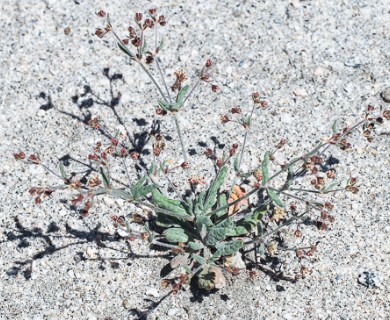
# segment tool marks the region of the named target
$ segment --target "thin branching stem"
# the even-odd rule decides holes
[[[188,161],[186,149],[185,147],[183,138],[179,122],[178,118],[176,114],[173,115],[173,116],[176,127],[178,134],[179,139],[181,147],[184,160],[186,162]]]

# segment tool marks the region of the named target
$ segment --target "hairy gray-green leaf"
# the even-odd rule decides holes
[[[120,189],[112,189],[110,192],[111,195],[118,198],[125,200],[132,200],[133,198],[131,194],[127,191]]]
[[[178,94],[176,100],[176,102],[180,108],[183,102],[187,92],[189,88],[189,85],[187,85],[183,87]]]
[[[194,253],[192,255],[191,253],[191,258],[193,259],[201,265],[205,264],[206,261],[204,257],[201,256]]]
[[[262,164],[262,185],[265,186],[268,181],[269,177],[269,168],[268,170],[269,163],[269,159],[270,155],[269,151],[267,151],[264,156],[264,158]]]
[[[227,202],[227,197],[226,193],[221,193],[218,198],[217,207],[220,208],[224,207],[227,206],[228,203]],[[228,208],[226,207],[226,209],[222,210],[219,211],[215,213],[215,216],[218,218],[223,217],[221,216],[227,215],[228,211]]]
[[[220,227],[212,227],[209,231],[207,235],[207,237],[206,244],[214,246],[217,242],[225,240],[227,233],[229,229],[228,228]]]
[[[184,229],[175,227],[174,228],[170,228],[166,230],[163,232],[163,236],[170,242],[175,243],[181,242],[186,243],[189,239],[189,238]]]
[[[280,207],[284,207],[284,204],[283,203],[275,191],[271,189],[267,189],[267,192],[269,196],[276,205]]]
[[[168,198],[161,194],[157,189],[153,189],[152,192],[152,201],[157,207],[168,210],[174,213],[188,217],[188,215],[185,209],[179,200],[176,200]]]
[[[215,246],[217,250],[214,254],[213,256],[216,257],[231,255],[235,254],[242,246],[243,244],[243,242],[239,240],[231,240],[233,241],[219,243],[215,245]]]
[[[336,134],[337,132],[337,120],[336,120],[333,122],[332,129],[333,134]]]
[[[59,166],[60,172],[63,179],[67,179],[67,177],[64,166],[63,161],[60,161]]]
[[[206,211],[212,207],[216,202],[216,196],[218,191],[223,184],[228,170],[227,166],[223,166],[219,171],[216,177],[210,186],[208,190],[207,197],[204,206]]]
[[[204,245],[202,243],[198,242],[188,242],[188,244],[187,244],[190,249],[196,251],[200,250],[204,248]]]

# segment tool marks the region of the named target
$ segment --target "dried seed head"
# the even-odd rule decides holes
[[[383,117],[388,120],[390,120],[390,110],[384,110],[383,113]]]
[[[98,176],[95,176],[88,181],[88,186],[91,187],[96,187],[100,185],[101,185],[101,181]]]
[[[256,170],[253,173],[254,176],[257,181],[261,181],[263,178],[262,173],[262,169],[260,168]]]
[[[336,177],[336,171],[335,169],[331,169],[327,171],[326,170],[326,174],[329,179],[335,179]]]
[[[221,115],[220,119],[222,124],[224,124],[230,121],[229,117],[226,115]]]
[[[297,250],[296,252],[296,256],[299,258],[303,257],[304,253],[302,250]]]
[[[190,176],[188,180],[189,182],[192,186],[196,186],[201,184],[204,185],[205,183],[204,178],[203,176],[193,175],[194,176]]]
[[[276,147],[277,149],[281,149],[287,142],[287,140],[285,139],[281,139],[277,145]]]
[[[134,160],[138,160],[140,155],[138,152],[134,151],[130,153],[130,157]]]
[[[326,208],[330,211],[333,210],[334,206],[333,204],[329,202],[325,202],[324,204],[325,208]]]

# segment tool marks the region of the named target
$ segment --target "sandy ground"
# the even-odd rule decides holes
[[[113,22],[124,35],[135,12],[154,7],[167,16],[168,24],[161,32],[166,44],[162,57],[165,72],[173,80],[173,71],[184,68],[191,79],[208,57],[216,61],[215,82],[223,89],[217,95],[204,85],[179,115],[187,145],[193,155],[190,160],[209,180],[213,172],[202,156],[203,145],[216,146],[242,141],[242,132],[230,124],[221,126],[219,116],[234,105],[250,108],[250,92],[259,91],[266,95],[271,106],[266,110],[257,112],[244,161],[249,168],[270,147],[284,137],[289,140],[285,156],[300,154],[329,133],[334,120],[350,125],[360,120],[368,104],[389,109],[390,105],[379,96],[390,84],[390,26],[388,1],[298,1],[232,1],[202,0],[194,2],[164,1],[99,1],[99,7],[92,1],[22,0],[1,0],[0,5],[1,112],[0,117],[0,319],[307,319],[390,319],[389,160],[389,135],[378,135],[371,144],[359,137],[352,138],[354,153],[330,153],[341,161],[337,169],[358,178],[361,191],[358,195],[344,194],[337,196],[336,220],[330,231],[315,233],[320,240],[319,251],[312,263],[313,274],[296,283],[275,281],[261,272],[253,282],[245,273],[228,278],[228,286],[218,292],[206,295],[194,289],[174,296],[160,286],[160,269],[169,262],[166,251],[149,251],[147,244],[137,241],[130,244],[116,235],[110,216],[134,210],[123,202],[99,198],[89,218],[83,220],[66,204],[66,194],[56,193],[37,207],[28,193],[30,185],[57,184],[56,178],[40,169],[13,160],[13,153],[21,150],[38,153],[51,168],[56,168],[59,159],[68,160],[68,169],[81,174],[86,171],[87,156],[96,141],[107,141],[105,137],[87,126],[84,121],[89,115],[101,117],[111,132],[122,129],[121,120],[138,141],[151,129],[158,96],[149,80],[137,66],[128,66],[126,58],[116,49],[113,37],[98,39],[93,33],[102,23],[95,14],[100,8],[112,13]],[[161,130],[171,137],[167,151],[180,158],[173,121],[167,117],[161,122]],[[359,274],[366,271],[373,271],[381,285],[377,288],[368,288],[358,283]]]

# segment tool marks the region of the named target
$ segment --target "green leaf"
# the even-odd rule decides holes
[[[190,242],[187,244],[190,249],[196,251],[198,251],[204,248],[204,245],[202,243],[198,242]]]
[[[337,120],[335,120],[332,126],[332,130],[333,134],[336,134],[337,132]]]
[[[173,227],[175,228],[170,228],[166,230],[163,232],[163,236],[170,242],[175,243],[181,242],[186,243],[189,239],[189,238],[184,229]]]
[[[110,184],[109,175],[105,173],[103,167],[100,167],[100,171],[102,178],[104,186],[106,189],[110,189]]]
[[[130,192],[120,189],[112,189],[110,192],[111,195],[118,198],[125,200],[132,200],[133,198]]]
[[[158,49],[159,51],[163,50],[163,49],[165,45],[164,41],[162,38],[159,44]]]
[[[157,207],[168,210],[176,214],[181,215],[188,217],[188,215],[185,209],[182,205],[180,201],[168,198],[162,195],[157,189],[153,189],[152,192],[152,201]]]
[[[154,185],[147,185],[132,191],[132,193],[134,200],[137,200],[145,196],[150,193],[155,189],[157,188],[157,186],[153,184]]]
[[[147,48],[147,43],[145,37],[143,40],[143,45],[140,51],[141,55],[142,56],[146,50]]]
[[[67,179],[67,177],[64,166],[63,161],[60,161],[59,166],[60,172],[63,179]]]
[[[180,108],[183,102],[187,92],[189,88],[189,85],[187,85],[183,87],[178,94],[176,98],[176,102],[179,106],[179,108]]]
[[[127,55],[131,58],[134,58],[135,57],[123,43],[118,41],[117,43],[120,49]]]
[[[209,245],[214,246],[217,242],[225,240],[227,233],[229,229],[228,228],[220,227],[214,227],[210,229],[207,235],[207,237],[206,244]]]
[[[269,207],[267,206],[265,207],[259,207],[254,210],[250,215],[243,218],[236,223],[237,226],[241,226],[243,227],[249,232],[254,228],[267,212]]]
[[[158,102],[160,107],[164,110],[167,111],[169,111],[170,107],[169,103],[166,102],[161,100],[161,101]]]
[[[195,209],[195,215],[202,214],[203,214],[205,210],[204,209],[204,204],[203,204],[205,196],[205,192],[203,191],[202,191],[196,196]]]
[[[340,184],[340,182],[335,182],[333,183],[327,187],[321,192],[326,193],[327,193],[331,191],[332,191],[332,190],[335,186]]]
[[[218,198],[217,207],[218,208],[224,207],[227,206],[227,197],[226,193],[221,193]],[[216,217],[219,218],[225,215],[227,215],[228,211],[228,208],[224,209],[226,210],[221,210],[215,213]]]
[[[208,228],[213,226],[213,223],[209,217],[201,215],[198,215],[196,218],[196,225],[198,230],[200,234],[204,231],[208,229]]]
[[[263,175],[262,181],[262,185],[265,186],[268,181],[269,177],[269,172],[268,168],[269,164],[269,158],[270,154],[269,151],[267,151],[264,156],[264,158],[262,164],[262,177]]]
[[[237,156],[239,155],[235,156],[233,164],[234,168],[235,171],[238,172],[239,172],[240,168],[239,167],[239,156]]]
[[[180,218],[172,216],[170,216],[160,212],[158,212],[157,215],[157,225],[164,228],[175,227],[180,227],[189,230],[193,229],[193,227],[189,222],[181,220]]]
[[[206,211],[210,209],[216,202],[216,196],[218,191],[223,184],[228,170],[227,166],[223,166],[219,171],[215,179],[210,186],[208,190],[206,201],[205,200],[204,206]]]
[[[196,254],[192,254],[191,257],[193,259],[201,265],[205,264],[206,262],[205,258],[201,256]]]
[[[248,234],[248,230],[244,227],[242,226],[238,226],[234,229],[235,233],[234,236],[240,236]]]
[[[231,255],[235,254],[243,245],[243,242],[239,240],[234,240],[224,243],[219,243],[215,246],[217,250],[214,254],[213,256],[216,257]]]
[[[280,198],[279,197],[276,192],[271,189],[269,189],[268,187],[267,192],[269,196],[274,202],[276,205],[280,207],[284,207],[284,205]]]

